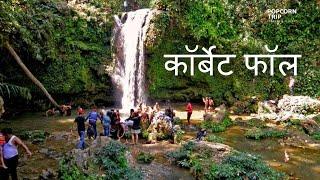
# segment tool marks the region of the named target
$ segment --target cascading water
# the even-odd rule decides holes
[[[113,80],[118,87],[122,90],[122,98],[121,102],[122,108],[128,109],[136,106],[137,104],[146,102],[145,87],[145,52],[144,43],[152,14],[152,11],[149,9],[140,9],[140,10],[129,12],[124,15],[121,19],[117,16],[115,16],[115,21],[116,23],[114,31],[114,46],[116,47],[115,58],[116,62],[114,72],[112,75]]]

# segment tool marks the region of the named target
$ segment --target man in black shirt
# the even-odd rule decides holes
[[[84,110],[81,108],[79,108],[78,111],[78,116],[76,117],[74,122],[77,123],[77,128],[80,139],[80,141],[78,145],[78,148],[83,149],[85,148],[85,142],[84,138],[85,134],[85,122],[86,120],[84,116]]]

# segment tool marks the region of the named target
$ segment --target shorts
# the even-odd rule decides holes
[[[131,133],[134,134],[140,134],[141,132],[140,128],[139,130],[138,128],[137,130],[131,129]]]

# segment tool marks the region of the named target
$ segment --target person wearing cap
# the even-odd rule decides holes
[[[78,111],[78,115],[75,119],[74,121],[77,125],[77,128],[80,139],[80,141],[78,145],[78,146],[80,149],[84,149],[85,147],[85,122],[86,120],[84,116],[84,110],[81,108],[79,108]]]

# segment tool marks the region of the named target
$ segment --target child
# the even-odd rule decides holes
[[[7,167],[4,162],[3,155],[3,145],[6,143],[5,138],[1,132],[0,133],[0,166],[1,166],[5,169],[7,169]]]

